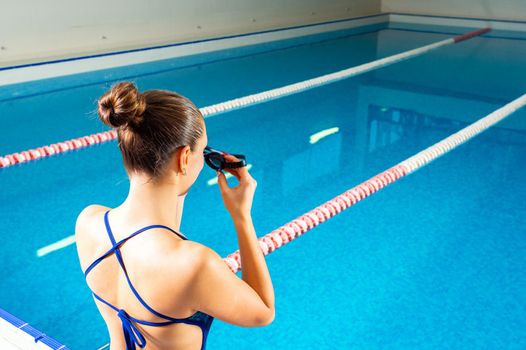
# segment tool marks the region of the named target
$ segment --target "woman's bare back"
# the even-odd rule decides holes
[[[151,228],[130,239],[119,247],[130,280],[142,299],[156,311],[164,315],[180,319],[194,315],[198,311],[188,307],[190,295],[187,288],[195,274],[196,258],[192,253],[197,250],[192,248],[198,243],[183,239],[164,228]],[[128,284],[123,270],[119,264],[116,254],[112,253],[91,270],[87,278],[87,282],[92,291],[116,307],[125,310],[127,314],[141,320],[153,322],[166,322],[166,319],[156,316],[140,303]],[[185,323],[176,323],[161,327],[156,327],[134,324],[146,339],[146,349],[171,349],[190,350],[201,349],[203,333],[199,326]],[[90,264],[112,247],[104,221],[104,213],[111,209],[103,206],[91,206],[90,210],[85,219],[82,229],[77,232],[77,243],[82,269],[86,270]],[[111,341],[111,349],[122,349],[126,347],[121,320],[115,310],[95,299],[97,306],[107,325]],[[112,211],[107,215],[116,243],[143,227],[156,223],[121,222]]]

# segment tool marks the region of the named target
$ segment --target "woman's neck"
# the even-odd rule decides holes
[[[181,210],[182,202],[179,197],[180,191],[176,183],[166,181],[157,183],[149,182],[147,178],[140,176],[135,176],[130,178],[130,187],[128,195],[125,201],[120,205],[118,210],[125,216],[129,218],[137,218],[144,217],[156,224],[162,224],[171,227],[179,232]]]

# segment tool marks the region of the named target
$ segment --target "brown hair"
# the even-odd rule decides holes
[[[122,153],[124,165],[127,171],[135,171],[144,172],[152,176],[154,181],[163,175],[168,162],[173,153],[180,147],[189,145],[192,153],[204,130],[204,119],[198,108],[187,98],[175,92],[164,90],[150,90],[140,93],[133,82],[121,82],[112,86],[110,90],[100,97],[98,103],[98,114],[103,123],[117,129],[119,147]]]

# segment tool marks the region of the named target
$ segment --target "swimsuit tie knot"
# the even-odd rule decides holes
[[[144,337],[132,321],[131,317],[121,308],[118,312],[118,316],[122,322],[122,326],[126,344],[126,350],[136,350],[136,344],[142,349],[146,346],[146,341]]]

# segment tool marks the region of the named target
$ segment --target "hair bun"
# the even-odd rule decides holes
[[[98,113],[101,120],[107,125],[111,127],[116,128],[126,125],[139,126],[142,122],[144,118],[144,113],[146,109],[146,102],[144,97],[138,90],[134,83],[130,82],[121,82],[112,86],[110,90],[100,97],[98,103]]]

